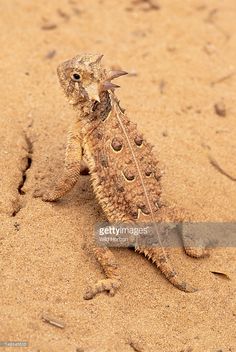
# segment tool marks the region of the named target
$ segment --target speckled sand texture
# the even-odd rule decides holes
[[[186,294],[175,289],[145,258],[126,249],[114,251],[121,266],[123,284],[114,299],[102,294],[90,301],[83,300],[83,294],[87,286],[103,276],[101,269],[85,247],[93,233],[94,225],[103,218],[93,195],[88,177],[83,176],[73,191],[57,204],[48,204],[32,197],[34,189],[41,184],[48,184],[62,170],[67,128],[74,113],[66,101],[57,81],[56,68],[59,63],[82,52],[104,53],[104,64],[130,71],[132,75],[116,80],[122,87],[118,93],[122,106],[154,145],[165,174],[163,178],[163,197],[168,204],[183,207],[189,210],[194,220],[235,221],[236,217],[236,130],[236,106],[235,102],[236,82],[236,0],[159,0],[159,6],[150,7],[147,2],[127,0],[52,0],[48,1],[2,0],[0,4],[0,61],[1,110],[0,115],[0,276],[0,341],[28,341],[29,346],[24,348],[0,347],[0,351],[59,352],[236,352],[236,332],[235,248],[217,249],[210,258],[203,260],[192,260],[181,251],[173,260],[178,272],[200,290],[193,294]],[[42,320],[44,314],[66,324],[63,330]],[[230,177],[224,176],[209,158],[213,158]],[[230,279],[214,275],[210,271],[227,273]]]

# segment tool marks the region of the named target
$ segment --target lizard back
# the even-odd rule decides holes
[[[113,93],[106,93],[102,100],[110,100],[110,104],[106,104],[107,107],[106,112],[98,123],[92,122],[94,126],[89,133],[85,127],[84,136],[84,148],[86,157],[88,160],[92,178],[93,187],[98,200],[107,216],[109,221],[155,221],[155,215],[158,211],[160,207],[161,184],[160,186],[161,171],[158,167],[157,162],[152,151],[152,147],[138,130],[136,124],[130,121],[124,112],[120,107],[117,99]]]

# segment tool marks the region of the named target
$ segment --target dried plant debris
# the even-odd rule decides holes
[[[57,10],[58,15],[66,21],[67,21],[71,18],[70,17],[67,13],[60,9]]]
[[[203,142],[202,141],[201,145],[204,149],[211,150],[211,148],[207,143]]]
[[[231,280],[228,274],[221,272],[215,271],[211,271],[212,274],[216,275],[216,276],[225,280]]]
[[[73,7],[72,9],[75,15],[79,16],[79,14],[80,16],[83,11],[77,7]]]
[[[215,159],[210,155],[208,155],[209,160],[212,166],[219,172],[230,179],[230,180],[235,181],[236,181],[236,177],[235,177],[231,175],[223,169]]]
[[[226,115],[226,109],[225,104],[222,100],[221,102],[219,102],[214,105],[214,109],[216,114],[221,117],[225,117]]]
[[[43,24],[41,27],[42,30],[53,30],[57,28],[57,24],[48,22],[48,23]]]
[[[205,20],[205,22],[211,23],[214,22],[216,14],[217,14],[219,10],[217,8],[213,8],[215,9],[210,10]]]
[[[186,348],[188,349],[183,349],[179,351],[181,352],[193,352],[193,348],[191,347]]]
[[[71,5],[73,5],[70,10],[70,13],[66,12],[64,9],[58,8],[56,11],[57,16],[57,20],[59,16],[61,20],[61,22],[59,19],[60,24],[67,22],[70,20],[71,16],[75,15],[77,16],[81,14],[82,12],[80,9],[75,6],[74,7],[74,3]],[[56,29],[59,25],[56,23],[51,19],[50,19],[43,17],[42,20],[43,24],[42,22],[41,29],[44,30],[52,30]]]
[[[211,84],[213,87],[216,83],[217,84],[227,81],[225,80],[228,80],[233,77],[236,73],[236,71],[234,71],[217,79],[211,82]]]
[[[222,128],[218,129],[215,131],[217,135],[218,134],[224,133],[228,133],[231,131],[227,128],[223,128],[221,129]]]
[[[65,324],[62,322],[47,315],[43,315],[42,318],[43,322],[47,323],[54,326],[58,328],[64,329],[65,328]]]
[[[132,351],[138,352],[142,352],[144,351],[142,347],[139,343],[131,340],[129,343],[130,347],[134,350]]]
[[[215,18],[218,13],[219,13],[219,9],[215,8],[211,10],[210,10],[205,20],[205,22],[210,23],[213,27],[214,25],[215,29],[219,31],[225,38],[225,40],[229,40],[230,36],[222,27],[218,25]]]
[[[159,90],[161,95],[165,93],[165,90],[167,82],[163,79],[161,79],[159,83]]]
[[[156,10],[160,10],[161,7],[160,7],[159,3],[155,0],[133,0],[132,3],[133,5],[138,6],[139,6],[141,10],[145,11]]]
[[[204,4],[200,4],[202,5],[198,5],[195,7],[197,11],[202,11],[206,10],[207,6]]]
[[[55,49],[51,49],[53,50],[49,50],[47,54],[45,56],[46,59],[53,59],[51,58],[55,57],[56,53],[57,53]]]

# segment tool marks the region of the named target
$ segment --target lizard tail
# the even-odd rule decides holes
[[[160,270],[167,280],[177,288],[185,292],[192,293],[197,291],[197,289],[193,287],[186,282],[180,279],[178,275],[173,269],[166,254],[164,253],[162,248],[152,247],[154,248],[142,247],[137,247],[136,246],[135,251],[142,253],[156,265]]]

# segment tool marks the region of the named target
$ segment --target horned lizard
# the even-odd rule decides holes
[[[114,71],[105,69],[101,63],[102,55],[88,54],[83,54],[66,61],[59,65],[57,70],[60,83],[68,100],[77,113],[68,134],[68,140],[66,152],[64,173],[58,180],[53,188],[48,190],[37,192],[36,196],[41,196],[44,201],[55,201],[70,191],[77,181],[85,164],[82,159],[87,160],[94,192],[109,222],[145,222],[180,221],[184,218],[181,210],[171,209],[162,205],[160,200],[161,192],[161,171],[152,151],[152,147],[138,130],[136,124],[130,121],[121,107],[115,93],[115,88],[119,87],[110,81],[127,73],[123,71]],[[106,291],[113,296],[121,284],[119,269],[113,254],[108,248],[95,247],[94,252],[105,273],[106,278],[99,281],[87,290],[84,299],[90,299],[100,292]],[[195,292],[194,288],[180,279],[178,275],[173,268],[165,249],[161,246],[151,248],[137,247],[136,251],[142,253],[155,264],[169,281],[180,290],[187,292]],[[206,255],[206,249],[199,250],[186,246],[185,249],[187,254],[193,257],[201,257]]]

